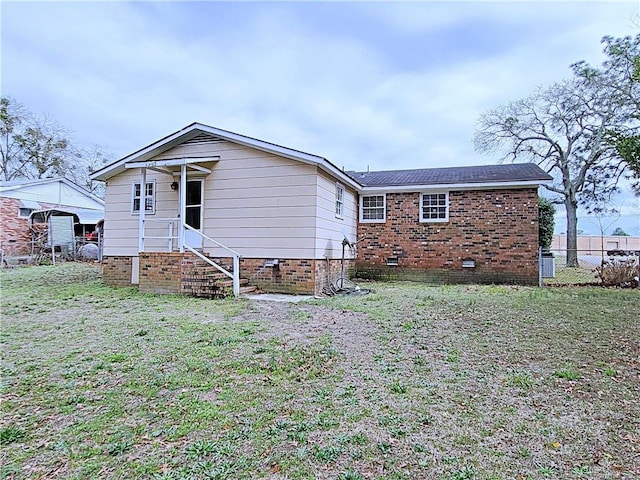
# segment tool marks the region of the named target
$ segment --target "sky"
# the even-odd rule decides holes
[[[195,121],[318,155],[347,170],[383,170],[489,164],[498,162],[497,156],[474,152],[472,139],[480,113],[528,95],[536,88],[570,77],[570,65],[583,59],[596,66],[604,59],[600,39],[605,35],[620,36],[638,34],[639,1],[439,2],[252,2],[170,1],[37,2],[0,1],[1,41],[1,91],[37,114],[45,114],[70,130],[74,141],[81,146],[101,145],[115,161]],[[625,190],[615,201],[622,214],[611,227],[622,226],[629,233],[640,236],[640,201]],[[581,221],[579,229],[598,234],[598,223]],[[563,217],[559,211],[556,231],[563,231]]]

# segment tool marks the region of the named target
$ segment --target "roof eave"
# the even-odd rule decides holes
[[[90,179],[98,181],[105,181],[112,177],[121,173],[126,169],[125,164],[133,162],[140,162],[145,161],[186,141],[202,132],[207,133],[231,142],[304,163],[316,166],[354,188],[358,189],[362,186],[347,174],[339,169],[325,158],[243,135],[198,123],[194,123],[133,153],[93,173]]]
[[[435,190],[476,190],[499,189],[514,188],[537,187],[549,181],[537,179],[535,180],[496,182],[481,182],[426,184],[407,185],[385,186],[364,186],[360,189],[361,193],[404,193]]]

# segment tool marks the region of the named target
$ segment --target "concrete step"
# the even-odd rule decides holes
[[[241,295],[245,295],[254,293],[258,291],[258,287],[254,285],[245,285],[247,286],[242,286],[240,289],[240,293]]]

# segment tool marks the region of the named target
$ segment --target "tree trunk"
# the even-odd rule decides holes
[[[578,261],[577,242],[577,202],[573,201],[570,199],[566,199],[565,204],[567,225],[567,242],[566,249],[567,247],[566,267],[578,267],[579,265]]]

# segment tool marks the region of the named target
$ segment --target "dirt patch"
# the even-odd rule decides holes
[[[247,312],[235,318],[236,321],[258,322],[259,329],[255,336],[266,340],[277,339],[283,343],[311,343],[324,336],[331,336],[333,346],[338,350],[349,370],[373,370],[374,356],[380,347],[376,337],[378,328],[365,314],[346,310],[337,310],[315,305],[278,302],[254,301]]]

